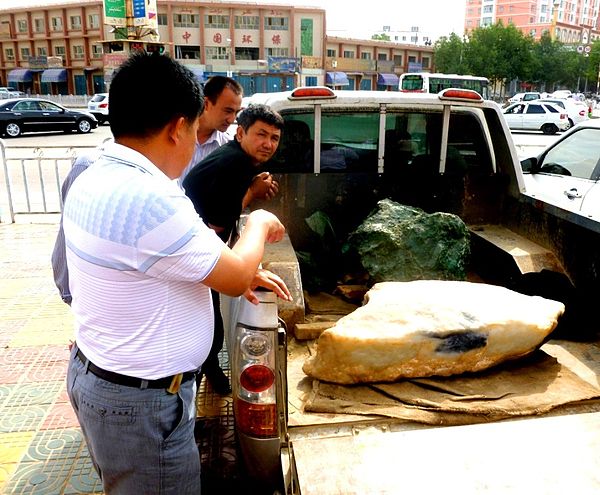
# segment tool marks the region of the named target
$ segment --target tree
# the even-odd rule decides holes
[[[442,37],[435,42],[434,49],[434,53],[436,70],[440,72],[462,74],[467,72],[467,65],[465,60],[463,63],[463,56],[465,48],[465,43],[457,34],[453,33],[448,37]]]

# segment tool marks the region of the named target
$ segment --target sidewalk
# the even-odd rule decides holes
[[[19,220],[50,223],[0,223],[0,494],[50,495],[103,494],[102,486],[93,468],[82,434],[66,393],[65,380],[69,356],[68,345],[73,336],[73,321],[69,307],[62,302],[53,281],[50,258],[58,226],[58,215],[36,215]],[[244,478],[238,465],[236,440],[233,430],[233,406],[231,396],[218,396],[203,379],[197,398],[197,413],[199,418],[196,439],[201,454],[203,495],[222,493],[254,493]],[[220,356],[222,368],[229,374],[227,353],[223,350]]]
[[[65,378],[69,356],[68,345],[73,333],[70,310],[61,300],[53,283],[50,257],[58,225],[52,224],[0,224],[0,333],[0,492],[6,494],[102,494],[102,488],[91,462],[77,420],[66,395]]]

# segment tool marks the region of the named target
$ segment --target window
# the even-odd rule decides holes
[[[34,29],[36,33],[41,33],[45,31],[45,23],[43,18],[38,18],[34,19]]]
[[[99,14],[89,14],[88,17],[88,22],[89,28],[96,29],[100,28],[100,18]]]
[[[422,56],[422,68],[425,69],[430,67],[430,58],[426,56]]]
[[[267,53],[267,56],[278,57],[289,57],[289,49],[287,48],[282,48],[277,47],[273,48],[268,48],[266,49]]]
[[[229,58],[228,51],[228,47],[205,47],[206,54],[206,58],[210,60],[228,60]]]
[[[58,56],[64,56],[66,53],[65,47],[63,46],[55,46],[54,49],[55,55]]]
[[[27,20],[23,19],[18,19],[17,22],[17,30],[19,33],[23,33],[27,32],[28,29],[27,24]]]
[[[62,18],[60,17],[52,17],[51,20],[52,31],[60,31],[63,29]]]
[[[84,49],[83,45],[73,45],[73,58],[78,59],[83,59],[84,57]]]
[[[173,14],[174,22],[174,27],[199,27],[199,16],[192,14]]]
[[[534,104],[530,104],[527,109],[526,113],[529,114],[541,114],[546,113],[541,105]]]
[[[38,47],[37,50],[37,56],[38,56],[42,57],[47,56],[47,48],[45,47]]]
[[[402,64],[402,55],[394,55],[393,58],[394,65],[401,66]]]
[[[200,46],[186,45],[175,45],[175,58],[179,59],[200,60],[201,49]]]
[[[354,58],[355,56],[355,52],[353,51],[348,50],[344,50],[343,54],[343,58]]]
[[[418,43],[418,36],[411,36],[411,43]]]
[[[5,51],[5,58],[9,61],[14,61],[15,57],[13,48],[6,48]]]
[[[336,57],[336,53],[337,53],[335,49],[327,49],[327,57]]]
[[[235,54],[236,60],[259,60],[259,47],[235,47]],[[270,49],[267,49],[268,55],[273,55],[270,53],[268,53]]]
[[[317,77],[315,76],[307,76],[305,82],[306,86],[317,86]]]
[[[259,16],[235,16],[235,29],[247,29],[260,30],[260,20]]]
[[[367,52],[362,52],[361,55],[361,59],[368,60],[372,59],[371,58],[371,53]]]
[[[157,21],[159,26],[167,26],[168,24],[168,18],[167,14],[160,14],[160,12],[157,16]]]
[[[483,8],[483,13],[492,13],[493,11],[493,5],[485,5]]]
[[[377,60],[382,61],[386,61],[387,59],[387,54],[383,53],[378,53],[377,56]]]
[[[81,23],[81,16],[77,15],[73,16],[70,16],[70,26],[72,30],[80,30],[82,26]]]
[[[556,169],[557,163],[563,169],[567,170],[570,176],[585,179],[598,180],[593,174],[596,168],[597,160],[593,157],[598,156],[600,149],[600,140],[597,136],[598,132],[593,129],[583,129],[572,134],[566,139],[549,151],[543,159],[541,166],[541,172],[559,173]],[[560,175],[565,175],[564,172]]]
[[[96,59],[101,58],[103,53],[103,49],[102,45],[97,44],[93,44],[92,47],[92,58]]]
[[[205,15],[205,20],[204,24],[206,28],[211,28],[222,29],[229,28],[229,17],[222,15]]]
[[[288,30],[289,19],[286,17],[265,17],[264,20],[265,25],[264,28],[266,30]]]
[[[28,60],[31,54],[30,55],[30,50],[28,47],[24,47],[20,49],[21,60]]]

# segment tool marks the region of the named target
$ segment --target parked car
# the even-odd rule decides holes
[[[98,93],[93,95],[91,99],[88,103],[88,110],[91,114],[95,116],[98,121],[99,125],[101,125],[106,122],[108,122],[109,108],[109,93]]]
[[[572,128],[559,139],[535,158],[529,158],[521,162],[526,186],[531,196],[569,212],[578,214],[585,218],[586,222],[592,220],[596,222],[600,221],[600,187],[599,183],[600,175],[600,119],[591,119]]]
[[[576,100],[572,98],[543,98],[537,102],[547,102],[552,103],[565,110],[568,116],[570,127],[576,124],[589,119],[589,115],[590,109],[585,102]]]
[[[554,134],[559,131],[564,131],[570,127],[567,113],[562,109],[551,103],[540,103],[536,102],[527,102],[515,103],[507,107],[503,113],[510,130],[540,130],[545,134]]]
[[[552,93],[551,92],[551,97],[556,98],[567,98],[572,96],[572,92],[569,90],[557,90]]]
[[[8,137],[16,137],[24,133],[30,132],[53,131],[61,130],[67,132],[75,130],[79,133],[87,133],[97,127],[98,122],[94,116],[86,112],[69,109],[50,101],[34,98],[20,98],[7,100],[0,102],[0,132]]]
[[[25,95],[26,94],[22,92],[15,89],[11,87],[0,87],[0,99],[4,99],[20,97]]]
[[[538,92],[526,92],[524,93],[517,93],[510,98],[509,98],[508,102],[510,103],[514,103],[522,101],[528,101],[535,100],[541,98],[541,94]]]

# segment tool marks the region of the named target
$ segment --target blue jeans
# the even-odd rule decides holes
[[[67,378],[67,391],[83,432],[94,465],[102,481],[106,495],[151,495],[200,495],[200,456],[194,438],[196,384],[194,379],[184,382],[177,394],[171,394],[163,389],[142,389],[113,384],[93,375],[75,354],[77,349],[76,344],[72,349]]]

